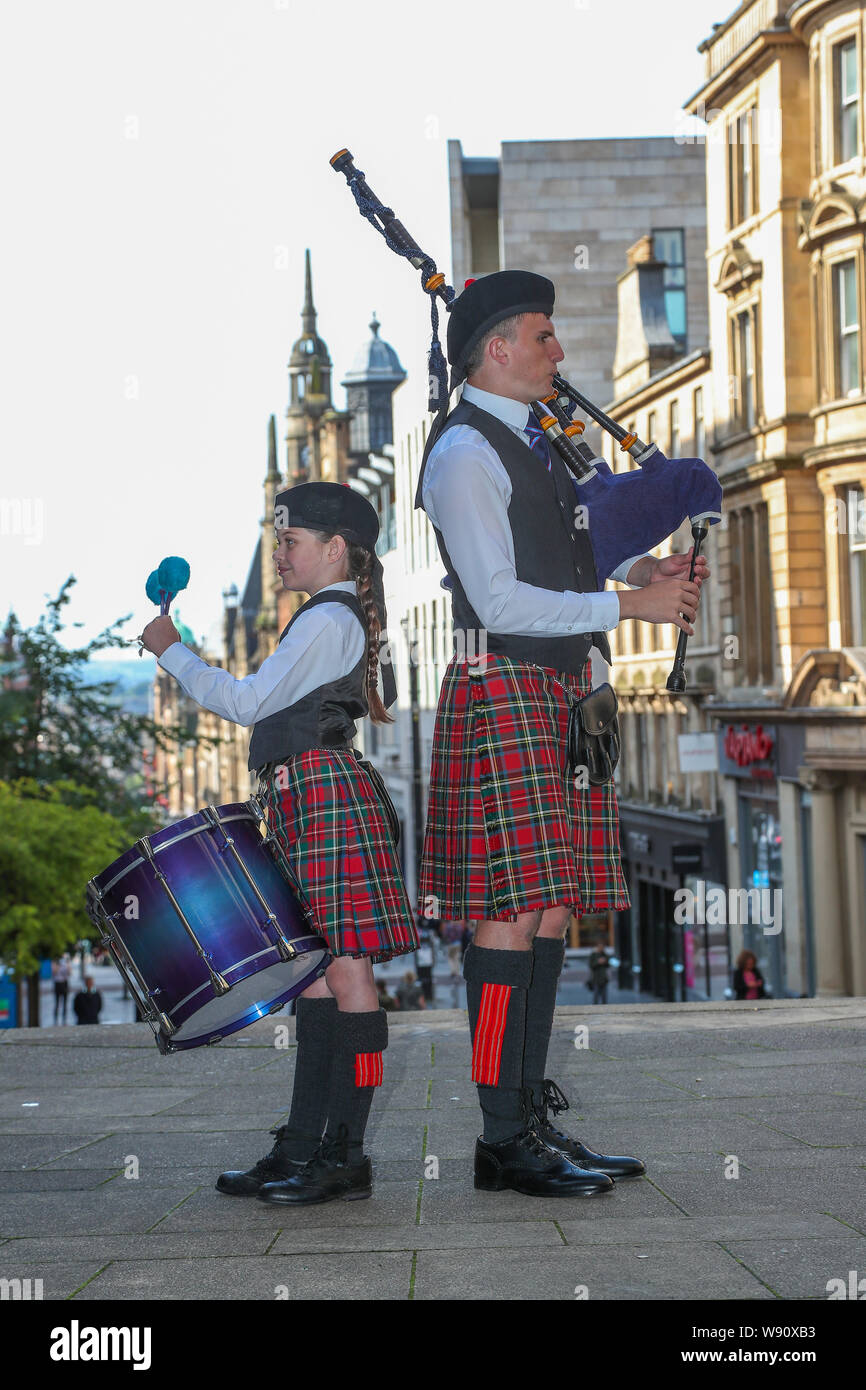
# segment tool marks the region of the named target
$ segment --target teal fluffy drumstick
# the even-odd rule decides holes
[[[190,576],[190,566],[186,560],[178,556],[170,556],[163,559],[157,570],[152,571],[146,582],[146,595],[150,601],[160,606],[160,616],[167,616],[172,601],[181,590],[187,587]],[[139,657],[143,651],[143,646],[139,646]]]
[[[187,587],[190,576],[190,566],[186,560],[178,556],[170,556],[163,559],[157,572],[157,581],[161,599],[161,614],[167,614],[172,601],[180,591]]]
[[[160,605],[161,615],[167,615],[172,601],[181,590],[187,587],[190,576],[190,566],[186,560],[178,556],[170,556],[163,559],[157,570],[151,572],[146,583],[146,595],[154,603]]]

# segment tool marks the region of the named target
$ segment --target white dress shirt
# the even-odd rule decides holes
[[[619,602],[616,591],[589,593],[548,590],[517,580],[513,536],[507,513],[512,491],[508,472],[489,442],[473,427],[463,424],[450,427],[433,447],[425,471],[422,499],[431,522],[441,533],[469,601],[484,627],[493,632],[529,636],[608,631],[617,626],[620,617]],[[465,385],[463,398],[496,417],[526,444],[529,407],[518,401]],[[638,555],[621,564],[611,577],[624,582]]]
[[[236,679],[223,669],[211,666],[179,641],[166,649],[158,660],[160,666],[174,676],[185,693],[206,709],[243,726],[248,726],[293,704],[321,685],[349,673],[363,656],[367,637],[355,614],[343,603],[321,603],[296,620],[273,654],[264,660],[256,672],[242,679]],[[326,586],[321,592],[336,590],[357,595],[355,581],[343,581]]]

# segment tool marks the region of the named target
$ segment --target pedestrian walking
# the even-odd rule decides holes
[[[588,960],[589,972],[589,983],[593,993],[593,1004],[607,1004],[607,990],[610,976],[609,965],[609,957],[604,947],[600,946],[593,950]]]
[[[99,1017],[102,1007],[102,997],[99,991],[95,991],[93,978],[89,975],[83,979],[83,987],[75,996],[73,1000],[73,1008],[78,1025],[95,1025],[99,1023]]]
[[[62,1023],[66,1025],[70,975],[71,971],[70,960],[68,953],[64,953],[61,957],[53,961],[51,966],[54,996],[54,1024],[57,1025],[59,1012],[62,1012]]]

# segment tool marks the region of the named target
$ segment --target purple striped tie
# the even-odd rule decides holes
[[[524,428],[524,432],[528,438],[529,448],[545,463],[546,469],[551,470],[551,462],[549,450],[546,438],[530,406],[528,414],[528,420]]]

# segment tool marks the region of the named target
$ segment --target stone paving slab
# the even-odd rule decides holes
[[[860,1236],[852,1240],[824,1238],[799,1240],[774,1236],[756,1240],[725,1240],[725,1248],[750,1271],[770,1287],[782,1299],[826,1298],[828,1280],[841,1279],[847,1284],[850,1270],[866,1271],[866,1237]]]
[[[10,1280],[19,1279],[23,1281],[29,1280],[29,1298],[37,1297],[38,1280],[42,1281],[40,1297],[46,1300],[65,1300],[99,1274],[106,1262],[102,1260],[91,1260],[86,1262],[38,1261],[20,1259],[15,1252],[4,1253],[2,1261],[3,1277]],[[22,1294],[27,1286],[23,1285]]]
[[[161,1225],[149,1234],[108,1234],[53,1238],[20,1238],[6,1243],[6,1263],[10,1268],[14,1260],[31,1263],[80,1262],[99,1260],[101,1267],[109,1261],[152,1260],[179,1258],[217,1259],[240,1255],[264,1255],[273,1244],[279,1233],[279,1227],[275,1222],[272,1227],[262,1226],[255,1229],[222,1231],[166,1233]]]
[[[286,1120],[289,1107],[287,1102],[281,1107],[259,1110],[252,1114],[237,1113],[208,1116],[179,1116],[172,1114],[121,1116],[106,1114],[88,1117],[93,1121],[98,1118],[98,1124],[94,1124],[94,1135],[99,1138],[115,1133],[142,1134],[193,1134],[201,1132],[244,1130],[254,1131],[262,1135]],[[3,1143],[8,1136],[26,1138],[37,1134],[36,1121],[30,1119],[0,1120],[0,1167],[4,1166],[2,1162]],[[48,1116],[37,1124],[39,1135],[65,1135],[69,1128],[69,1119],[58,1116]],[[26,1112],[31,1116],[37,1112]]]
[[[34,1195],[44,1192],[73,1192],[93,1189],[112,1179],[117,1173],[117,1168],[83,1170],[73,1175],[65,1170],[8,1171],[0,1172],[0,1194],[15,1193],[26,1195]]]
[[[147,1189],[128,1182],[122,1188],[113,1182],[101,1188],[86,1192],[78,1191],[71,1201],[64,1193],[43,1193],[28,1204],[8,1195],[0,1197],[0,1233],[7,1236],[50,1236],[54,1234],[88,1234],[134,1232],[146,1230],[191,1195],[189,1187],[181,1186]]]
[[[396,1249],[412,1250],[429,1249],[462,1250],[483,1246],[491,1249],[519,1247],[524,1248],[562,1249],[562,1239],[553,1220],[476,1223],[469,1222],[390,1226],[336,1228],[329,1230],[295,1229],[288,1223],[274,1244],[272,1253],[293,1253],[331,1250]]]
[[[767,1170],[741,1170],[738,1180],[725,1179],[721,1161],[715,1174],[677,1173],[668,1172],[656,1178],[657,1186],[669,1200],[694,1217],[740,1210],[766,1210],[774,1206],[805,1213],[818,1209],[860,1226],[866,1225],[866,1172],[833,1168],[829,1173],[825,1170],[786,1168],[782,1174]]]
[[[588,1225],[627,1217],[670,1216],[671,1220],[678,1214],[667,1197],[646,1179],[616,1185],[613,1191],[586,1197],[553,1199],[523,1195],[510,1191],[496,1193],[475,1191],[470,1175],[463,1184],[424,1183],[420,1216],[423,1223],[457,1223],[461,1221],[477,1223],[552,1219],[558,1221],[580,1219]]]
[[[470,1052],[465,1014],[448,1010],[392,1017],[385,1083],[374,1104],[367,1145],[376,1166],[372,1200],[289,1210],[219,1194],[213,1185],[220,1170],[253,1162],[272,1145],[268,1130],[287,1118],[294,1064],[294,1019],[264,1020],[217,1047],[162,1059],[142,1026],[0,1031],[0,1277],[43,1278],[46,1299],[280,1300],[280,1290],[295,1299],[569,1299],[584,1284],[592,1300],[825,1299],[827,1281],[866,1267],[866,1000],[808,1000],[739,1004],[570,1006],[557,1011],[548,1068],[572,1102],[560,1125],[605,1152],[640,1153],[650,1175],[596,1198],[554,1200],[474,1191],[471,1158],[481,1123],[469,1074]],[[724,1158],[734,1153],[741,1161],[738,1179],[724,1178]],[[139,1161],[138,1179],[123,1176],[129,1154]],[[585,1027],[589,1048],[575,1048],[575,1028]]]
[[[117,1116],[154,1114],[169,1108],[172,1102],[164,1090],[129,1086],[89,1086],[76,1090],[76,1114],[79,1119],[90,1116],[97,1118],[107,1110]],[[52,1088],[43,1083],[38,1088],[38,1098],[32,1085],[15,1091],[7,1091],[0,1099],[0,1118],[19,1118],[22,1107],[29,1101],[37,1101],[36,1107],[50,1115],[68,1115],[69,1099],[69,1087]]]
[[[284,1228],[291,1219],[293,1225],[323,1229],[345,1226],[411,1225],[415,1222],[418,1203],[418,1182],[375,1182],[373,1199],[334,1202],[289,1213],[259,1201],[228,1197],[209,1186],[193,1193],[160,1221],[160,1232],[254,1230],[265,1226],[274,1230]],[[152,1196],[158,1200],[159,1189]]]
[[[582,1248],[539,1251],[530,1263],[524,1252],[513,1250],[441,1251],[418,1251],[414,1290],[415,1299],[448,1299],[458,1287],[461,1298],[475,1301],[514,1300],[574,1301],[581,1289],[590,1300],[710,1300],[741,1299],[774,1300],[773,1293],[718,1245],[668,1244],[661,1246],[645,1245],[639,1248],[609,1247],[603,1250]]]
[[[414,1255],[409,1251],[357,1253],[348,1262],[339,1254],[317,1252],[310,1256],[235,1257],[216,1260],[186,1259],[113,1263],[75,1297],[75,1302],[121,1299],[139,1301],[162,1300],[185,1301],[205,1299],[228,1300],[344,1300],[359,1301],[408,1299]]]

